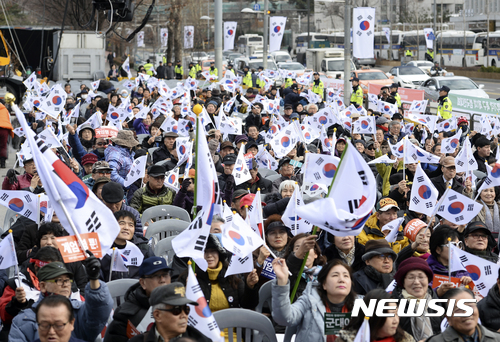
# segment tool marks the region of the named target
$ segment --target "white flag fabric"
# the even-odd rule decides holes
[[[386,155],[384,155],[373,160],[367,163],[370,165],[373,164],[378,164],[382,163],[387,164],[392,164],[396,162],[397,161],[396,159],[392,159],[385,154]]]
[[[375,9],[368,7],[359,7],[353,9],[353,43],[353,56],[359,58],[374,58],[374,39],[375,17]]]
[[[20,215],[24,216],[34,221],[34,222],[38,222],[38,199],[36,195],[29,191],[13,190],[0,190],[0,204],[12,210],[16,213]]]
[[[332,108],[328,107],[327,107],[320,110],[315,114],[312,117],[308,117],[311,125],[316,125],[318,129],[323,126],[324,126],[326,131],[329,127],[335,124],[339,124],[341,123],[339,119],[337,118],[333,112]]]
[[[393,44],[391,43],[390,34],[390,28],[386,27],[382,28],[382,29],[386,37],[388,44]]]
[[[468,135],[465,140],[461,149],[457,155],[455,159],[456,168],[456,172],[465,172],[479,169],[478,168],[478,164],[473,154],[471,145]],[[488,183],[490,179],[489,178]]]
[[[82,124],[78,126],[76,131],[78,135],[80,131],[82,127],[83,127],[87,124],[91,126],[94,130],[97,128],[101,127],[102,123],[101,124],[100,115],[102,115],[98,112],[96,113],[95,113],[86,121]]]
[[[422,213],[430,217],[434,212],[436,206],[439,193],[427,175],[423,170],[420,163],[418,163],[413,182],[411,190],[410,200],[410,204],[409,209],[415,212]]]
[[[35,87],[35,83],[37,83],[37,79],[36,72],[33,72],[27,79],[23,81],[23,84],[26,86],[27,90],[30,90]]]
[[[140,266],[144,260],[144,256],[140,249],[133,242],[127,241],[125,248],[121,249],[115,249],[115,255],[119,255],[119,258],[122,259],[124,266]],[[113,252],[112,248],[106,253],[112,256]]]
[[[232,176],[233,176],[235,181],[235,185],[237,186],[251,179],[251,177],[248,166],[246,162],[243,150],[245,149],[241,148],[240,148],[234,167],[232,172]]]
[[[144,36],[145,38],[144,31],[139,31],[137,35],[137,47],[143,47],[145,46],[144,41]]]
[[[382,227],[381,231],[383,232],[389,229],[389,233],[385,236],[385,239],[388,243],[392,243],[396,242],[397,237],[399,230],[399,228],[404,221],[404,217],[401,217],[389,222]]]
[[[6,269],[12,266],[17,266],[18,264],[17,258],[14,241],[12,233],[9,233],[0,243],[0,269]]]
[[[436,127],[438,132],[449,132],[457,129],[457,121],[455,117],[453,117],[451,118],[443,121],[439,123],[438,123]]]
[[[428,128],[430,132],[434,132],[436,128],[436,122],[438,118],[437,116],[433,115],[409,113],[407,118],[412,121],[416,122],[416,123],[424,125]]]
[[[125,264],[124,260],[121,255],[117,248],[113,248],[109,254],[111,255],[112,261],[111,259],[112,267],[112,271],[119,272],[128,272],[128,268]],[[114,254],[113,252],[114,249]]]
[[[35,140],[34,132],[30,131],[26,135],[27,140],[33,152],[33,158],[37,167],[37,170],[51,204],[60,220],[63,227],[69,231],[71,231],[69,220],[73,221],[75,227],[79,233],[87,233],[94,232],[98,233],[102,250],[106,251],[110,248],[119,232],[120,228],[110,209],[108,209],[70,169],[39,139]],[[13,106],[21,126],[27,129],[28,125],[23,114],[17,106]],[[61,203],[66,207],[68,215],[71,215],[71,219],[67,217]]]
[[[251,205],[248,208],[248,215],[250,223],[250,227],[260,236],[263,237],[263,221],[262,202],[260,188],[255,195]],[[228,213],[231,213],[230,208]],[[227,206],[225,204],[225,209]],[[232,214],[231,219],[232,221]]]
[[[282,129],[275,137],[270,143],[277,158],[282,158],[286,156],[295,146],[299,140],[299,136],[296,131],[295,127],[293,125],[289,125],[289,126]]]
[[[192,267],[188,267],[189,272],[186,284],[186,292],[185,297],[199,304],[197,306],[190,304],[188,304],[191,309],[188,318],[188,325],[196,329],[212,341],[221,341],[221,332],[205,298]]]
[[[334,148],[333,139],[329,139],[326,131],[324,126],[322,126],[321,129],[320,139],[322,144],[322,148],[323,152],[328,152],[332,154],[334,153]]]
[[[352,235],[357,236],[361,231],[366,221],[369,217],[375,204],[377,195],[375,178],[372,171],[356,148],[348,141],[347,141],[343,159],[339,163],[335,180],[332,184],[329,197],[325,199],[321,199],[296,209],[301,217],[337,236],[348,236]]]
[[[446,195],[439,206],[437,211],[437,215],[445,218],[449,221],[459,225],[467,224],[480,212],[483,207],[482,203],[478,203],[471,199],[449,188]]]
[[[461,130],[458,130],[454,136],[447,138],[442,139],[441,145],[441,149],[442,153],[454,153],[455,151],[460,145]]]
[[[353,127],[353,133],[362,134],[375,134],[376,130],[375,117],[369,116],[363,116],[365,117],[361,117],[356,121],[354,122]]]
[[[487,166],[488,173],[487,177],[484,178],[484,182],[478,190],[478,194],[479,193],[484,189],[485,189],[500,185],[500,163],[497,162],[491,170],[492,171],[490,171]]]
[[[179,179],[179,168],[175,167],[175,168],[165,173],[165,178],[164,185],[172,189],[177,192],[180,188]]]
[[[194,44],[194,26],[184,26],[184,49],[188,49],[193,48]]]
[[[306,153],[306,156],[304,168],[304,177],[303,182],[308,183],[306,182],[322,184],[329,186],[331,185],[334,176],[337,171],[338,163],[339,165],[340,158],[334,156],[311,153]]]
[[[134,183],[137,180],[144,177],[145,175],[147,159],[148,155],[144,155],[135,159],[124,181],[124,186],[127,187]]]
[[[53,131],[50,127],[48,127],[38,134],[38,137],[42,139],[49,148],[55,148],[62,147],[62,146],[59,140],[56,136]]]
[[[424,32],[426,43],[426,47],[430,49],[434,48],[433,47],[433,41],[435,40],[435,36],[433,30],[433,28],[424,28]]]
[[[388,114],[391,116],[399,112],[396,104],[394,104],[387,102],[379,100],[378,103],[378,110],[383,114]]]
[[[277,16],[273,16],[275,17],[270,17],[269,40],[269,52],[275,51],[279,51],[281,49],[281,45],[286,25],[287,17]]]
[[[252,272],[254,267],[253,264],[253,258],[251,253],[247,256],[243,258],[237,256],[233,254],[233,255],[229,263],[227,270],[224,277],[228,277],[230,275],[239,274],[243,274]]]
[[[237,256],[244,258],[245,257],[264,244],[264,242],[260,236],[247,224],[239,214],[234,214],[231,223],[223,226],[222,238],[221,241],[223,246],[228,250]]]
[[[22,127],[18,127],[13,130],[14,134],[15,134],[19,137],[24,137],[24,131]]]
[[[91,82],[91,87],[94,92],[96,92],[98,89],[100,84],[100,80],[96,80],[98,81]]]
[[[224,51],[231,50],[235,49],[234,48],[234,44],[235,36],[236,32],[237,22],[224,22]]]
[[[65,109],[61,115],[62,120],[63,120],[62,124],[65,125],[69,124],[71,120],[71,118],[78,118],[80,114],[80,108],[81,102],[78,102],[75,107],[68,112]]]
[[[369,320],[365,318],[360,328],[355,337],[354,342],[370,342],[371,340],[370,333],[371,335],[370,329]]]
[[[176,133],[180,136],[184,137],[188,137],[189,135],[189,131],[186,127],[182,125],[172,117],[166,117],[161,126],[160,125],[160,129],[167,133]]]
[[[132,77],[132,74],[130,70],[129,58],[128,56],[122,65],[121,68],[126,71],[129,79]]]
[[[449,249],[450,257],[448,262],[449,264],[449,271],[452,272],[462,271],[466,271],[466,270],[462,263],[460,259],[461,254],[456,251],[460,249],[451,244],[450,240],[448,243],[450,250]]]
[[[302,196],[299,186],[296,183],[294,191],[282,216],[282,220],[285,225],[290,228],[293,235],[296,235],[302,233],[310,233],[312,230],[312,224],[308,221],[299,216],[296,210],[298,208],[305,205]]]
[[[393,145],[388,141],[389,146],[391,150],[391,153],[397,157],[398,158],[403,158],[404,156],[405,140],[407,139],[403,138],[397,143]]]
[[[405,163],[415,163],[419,162],[428,163],[439,163],[440,157],[428,152],[421,148],[415,145],[405,137],[403,139],[404,143]]]
[[[60,84],[55,84],[57,85],[53,86],[50,92],[42,101],[38,108],[42,111],[54,118],[57,119],[59,113],[63,110],[66,103],[67,94],[64,90]]]
[[[427,105],[428,100],[420,100],[422,101],[417,100],[413,100],[409,111],[411,113],[424,113]]]
[[[161,37],[161,41],[162,47],[167,47],[168,43],[168,28],[161,28],[160,31]]]
[[[483,297],[487,296],[489,289],[493,287],[497,282],[498,270],[500,266],[484,259],[462,250],[452,245],[452,250],[458,255],[460,255],[460,260],[472,279],[476,288]]]

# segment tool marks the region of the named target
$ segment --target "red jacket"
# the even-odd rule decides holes
[[[29,188],[31,184],[31,180],[33,176],[27,173],[24,174],[19,176],[17,176],[17,183],[13,184],[10,184],[8,179],[6,176],[2,184],[2,190],[20,190],[24,189]]]

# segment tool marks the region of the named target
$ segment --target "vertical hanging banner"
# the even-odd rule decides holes
[[[433,30],[433,28],[424,28],[424,33],[426,41],[426,47],[430,49],[434,48],[433,47],[433,41],[435,40],[435,36]]]
[[[357,58],[374,58],[374,37],[375,15],[375,9],[370,7],[359,7],[353,9],[353,33],[352,37],[353,43],[353,56]]]
[[[168,28],[161,28],[160,32],[161,36],[161,41],[162,47],[167,47],[168,43]]]
[[[144,31],[140,31],[137,36],[137,47],[142,47],[146,46],[144,44]]]
[[[234,48],[234,43],[237,24],[237,22],[224,22],[224,51],[233,50]]]
[[[193,48],[194,46],[194,26],[184,26],[184,48],[186,49]]]
[[[389,44],[391,44],[390,34],[391,36],[390,28],[384,27],[386,28],[382,28],[383,31]]]
[[[275,51],[279,51],[281,48],[281,44],[286,24],[287,18],[285,17],[280,17],[274,16],[276,17],[270,17],[270,26],[269,35],[270,33],[269,42],[269,52]]]

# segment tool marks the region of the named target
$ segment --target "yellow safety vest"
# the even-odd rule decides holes
[[[321,97],[322,101],[323,100],[324,90],[324,85],[322,81],[321,80],[317,86],[314,82],[313,85],[312,91]]]
[[[407,51],[406,49],[406,56],[408,56],[412,57],[413,56],[412,51],[408,49]]]
[[[396,100],[398,107],[401,107],[401,98],[399,94],[400,93],[395,93],[397,94],[393,96]]]
[[[192,67],[191,68],[189,72],[189,77],[194,78],[196,78],[196,67],[194,66]]]
[[[359,85],[357,89],[357,90],[352,93],[351,97],[350,102],[355,104],[359,106],[362,106],[363,104],[363,91]]]
[[[257,86],[259,88],[264,88],[265,86],[265,82],[261,80],[259,79],[261,78],[257,78],[257,82],[256,80]]]
[[[440,102],[438,105],[437,111],[437,115],[442,117],[444,119],[450,119],[452,116],[452,104],[449,98],[448,97],[444,97],[442,105]]]
[[[247,73],[243,79],[243,85],[246,85],[248,87],[253,87],[252,77],[250,71],[248,72]]]
[[[434,58],[434,51],[427,50],[427,55],[428,53],[433,60]]]
[[[201,72],[202,70],[202,69],[201,65],[197,64],[195,65],[196,71],[197,72]]]
[[[209,74],[212,75],[216,75],[217,77],[218,73],[218,69],[216,68],[213,69],[215,70],[211,70],[211,68]]]
[[[164,56],[162,57],[163,65],[166,66],[167,62],[166,57]]]
[[[290,78],[286,78],[285,87],[286,88],[287,88],[293,85],[293,80]]]
[[[179,74],[183,75],[183,67],[181,66],[176,65],[174,69],[175,73],[175,74]]]
[[[147,74],[151,76],[153,75],[153,71],[152,70],[154,66],[152,65],[154,64],[148,63],[144,65],[144,67],[146,71]]]

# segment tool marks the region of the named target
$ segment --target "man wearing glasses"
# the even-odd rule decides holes
[[[67,270],[63,262],[52,262],[42,267],[37,273],[40,289],[40,295],[38,301],[30,308],[22,311],[14,318],[8,341],[27,342],[36,340],[40,334],[46,334],[64,330],[66,326],[64,322],[52,324],[41,320],[37,321],[35,311],[43,298],[55,295],[60,295],[70,299],[73,274]],[[94,341],[106,324],[113,306],[113,300],[105,283],[98,280],[100,273],[100,261],[92,255],[83,262],[85,266],[89,282],[86,286],[85,293],[85,302],[71,298],[71,304],[75,318],[72,336],[87,341]]]
[[[74,328],[75,319],[70,301],[66,297],[59,295],[45,297],[37,307],[36,314],[36,320],[38,325],[39,339],[34,342],[47,342],[56,340],[59,342],[79,342],[83,341],[74,337],[71,335]]]
[[[152,291],[149,302],[152,308],[152,312],[155,323],[148,332],[136,336],[129,340],[130,342],[155,341],[170,341],[182,337],[188,337],[199,342],[207,342],[211,341],[196,329],[188,325],[188,315],[191,309],[187,304],[198,306],[197,302],[190,300],[185,297],[186,290],[182,283],[176,282],[171,284],[161,286]]]
[[[149,299],[153,290],[160,286],[170,284],[171,280],[171,268],[169,268],[165,259],[161,257],[154,256],[144,260],[139,269],[139,274],[140,278],[138,283],[130,287],[124,299],[126,301],[116,309],[112,321],[108,327],[106,337],[104,342],[125,342],[134,336],[130,333],[133,331],[132,327],[141,333],[145,332],[147,327],[153,322],[153,317],[149,312],[150,308]]]
[[[479,221],[475,221],[468,224],[464,231],[465,250],[470,253],[496,264],[498,260],[498,255],[492,252],[495,246],[495,241],[493,237],[491,232],[483,222]]]
[[[91,189],[92,189],[95,183],[95,182],[98,178],[105,177],[110,178],[112,169],[110,167],[108,162],[104,161],[98,161],[93,164],[91,173],[91,177],[88,178],[82,181]]]
[[[166,168],[164,166],[158,165],[153,165],[147,170],[148,180],[146,186],[136,190],[130,202],[130,206],[142,214],[148,208],[158,205],[171,205],[175,196],[175,192],[164,185]]]
[[[451,189],[457,192],[462,193],[464,189],[462,185],[455,179],[456,173],[455,158],[450,156],[443,158],[441,165],[441,169],[443,174],[437,177],[431,178],[431,181],[439,193],[438,198],[439,199],[442,197],[448,186],[451,186]]]

